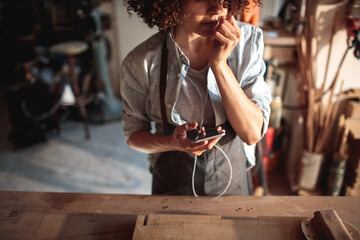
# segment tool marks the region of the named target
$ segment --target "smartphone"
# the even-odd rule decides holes
[[[203,141],[208,140],[222,136],[226,135],[225,134],[225,132],[220,132],[215,129],[209,129],[205,130],[206,134],[205,137],[198,129],[194,129],[194,130],[187,131],[187,138],[193,143],[198,143]]]

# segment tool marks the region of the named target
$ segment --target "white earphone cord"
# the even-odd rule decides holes
[[[194,85],[198,92],[202,105],[201,116],[202,116],[200,125],[200,129],[201,129],[203,124],[204,118],[204,113],[205,105],[207,100],[208,94],[208,90],[204,101],[204,103],[200,92],[200,91],[196,84],[188,77],[186,76],[187,79]],[[215,199],[220,197],[224,195],[228,189],[232,180],[232,166],[230,161],[227,155],[226,154],[219,146],[215,145],[214,145],[216,148],[220,150],[227,160],[229,165],[230,171],[230,175],[228,183],[226,187],[222,193],[216,197],[215,198]],[[194,159],[194,164],[192,176],[192,187],[193,193],[195,197],[199,197],[198,196],[195,189],[195,176],[197,160],[197,156],[195,154]]]
[[[227,160],[229,165],[230,173],[230,175],[228,183],[223,192],[214,198],[215,199],[216,199],[224,195],[228,189],[231,183],[232,179],[233,172],[232,170],[232,166],[230,161],[227,155],[226,154],[219,146],[215,145],[216,148],[221,151]],[[192,190],[195,197],[199,197],[198,196],[195,189],[195,175],[197,160],[197,156],[195,156],[194,159],[194,166],[192,176]]]

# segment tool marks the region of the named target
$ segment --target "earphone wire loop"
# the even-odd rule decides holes
[[[225,187],[224,191],[217,196],[212,199],[216,199],[219,198],[225,194],[230,186],[233,176],[233,172],[232,165],[230,160],[224,151],[216,144],[214,146],[224,155],[228,163],[229,167],[230,174],[229,179],[229,180],[226,187]],[[195,197],[199,197],[198,196],[195,189],[195,176],[197,160],[197,156],[195,154],[194,159],[194,165],[192,175],[192,188],[193,194]]]

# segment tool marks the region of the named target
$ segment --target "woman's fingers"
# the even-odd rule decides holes
[[[177,127],[174,132],[174,135],[179,138],[183,139],[187,137],[187,131],[193,130],[196,129],[196,128],[198,124],[195,122],[191,122],[193,123],[186,123]]]
[[[239,43],[241,35],[241,31],[234,17],[230,15],[229,17],[221,19],[220,23],[219,23],[210,39],[212,44],[211,51],[209,57],[210,67],[218,66],[222,63],[226,63],[226,61],[231,52],[238,43]]]
[[[215,32],[215,36],[218,41],[222,44],[229,44],[233,43],[235,45],[239,42],[240,38],[240,30],[233,16],[232,16],[228,18],[230,19],[223,19],[217,28]]]
[[[194,154],[199,156],[200,155],[204,152],[213,148],[215,145],[222,137],[221,136],[213,139],[207,140],[206,140],[200,143],[194,144],[191,146],[193,147],[190,153]],[[221,132],[225,132],[226,131],[219,126],[217,127],[217,131]],[[204,133],[206,134],[206,130]]]
[[[185,131],[189,130],[193,130],[194,129],[198,126],[197,122],[192,122],[190,123],[186,123],[180,126],[181,127],[183,127]]]
[[[229,23],[235,28],[238,33],[240,33],[240,29],[236,20],[234,16],[231,16],[227,18]]]
[[[199,156],[204,152],[209,150],[213,148],[216,143],[222,138],[220,137],[209,140],[205,140],[201,142],[197,143],[191,143],[191,142],[187,137],[187,131],[196,129],[198,125],[196,122],[192,122],[194,123],[187,123],[177,127],[174,132],[175,141],[177,146],[179,146],[179,150],[183,151]],[[203,126],[200,131],[200,134],[206,135],[206,130]],[[220,128],[222,127],[217,127],[218,132],[219,131],[224,132],[226,131]]]

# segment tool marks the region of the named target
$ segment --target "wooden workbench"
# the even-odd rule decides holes
[[[218,199],[213,199],[208,197],[176,196],[126,195],[114,194],[55,193],[29,192],[6,192],[0,192],[0,239],[57,239],[61,238],[72,239],[131,239],[133,234],[137,216],[151,214],[174,214],[213,215],[232,218],[255,218],[263,216],[286,217],[313,217],[313,213],[318,210],[335,209],[341,218],[351,223],[360,230],[360,197],[278,196],[255,197],[249,196],[240,196],[222,197]]]

